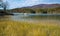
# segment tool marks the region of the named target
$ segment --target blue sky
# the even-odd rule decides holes
[[[56,3],[60,3],[60,0],[7,0],[9,5],[9,8],[13,8],[22,7],[35,5],[40,4],[51,4]]]

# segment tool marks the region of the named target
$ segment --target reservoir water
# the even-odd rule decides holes
[[[23,13],[12,13],[15,15],[12,15],[0,16],[0,21],[5,21],[9,20],[18,21],[31,21],[29,22],[35,21],[33,22],[42,21],[48,21],[46,20],[51,21],[60,21],[60,14],[35,14]]]

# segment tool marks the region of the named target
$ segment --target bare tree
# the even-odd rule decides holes
[[[0,0],[0,5],[3,9],[5,13],[6,11],[8,6],[8,2],[6,1],[7,2],[3,2],[3,0]]]

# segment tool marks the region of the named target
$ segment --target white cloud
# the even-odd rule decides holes
[[[54,2],[50,2],[53,0],[8,0],[10,7],[11,8],[22,7],[26,6],[30,6],[39,4],[48,3],[46,4],[52,3]]]
[[[29,6],[35,5],[40,3],[40,1],[43,1],[41,0],[21,0],[20,1],[18,0],[13,1],[15,0],[9,0],[11,1],[8,0],[10,6],[10,8],[20,7]]]
[[[22,4],[27,5],[32,5],[39,4],[40,0],[27,0]]]

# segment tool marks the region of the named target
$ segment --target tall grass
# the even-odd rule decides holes
[[[0,21],[0,36],[60,36],[60,25],[58,24],[51,23],[47,24],[48,23],[40,24],[42,23],[34,24],[35,23],[22,22],[10,21]]]

